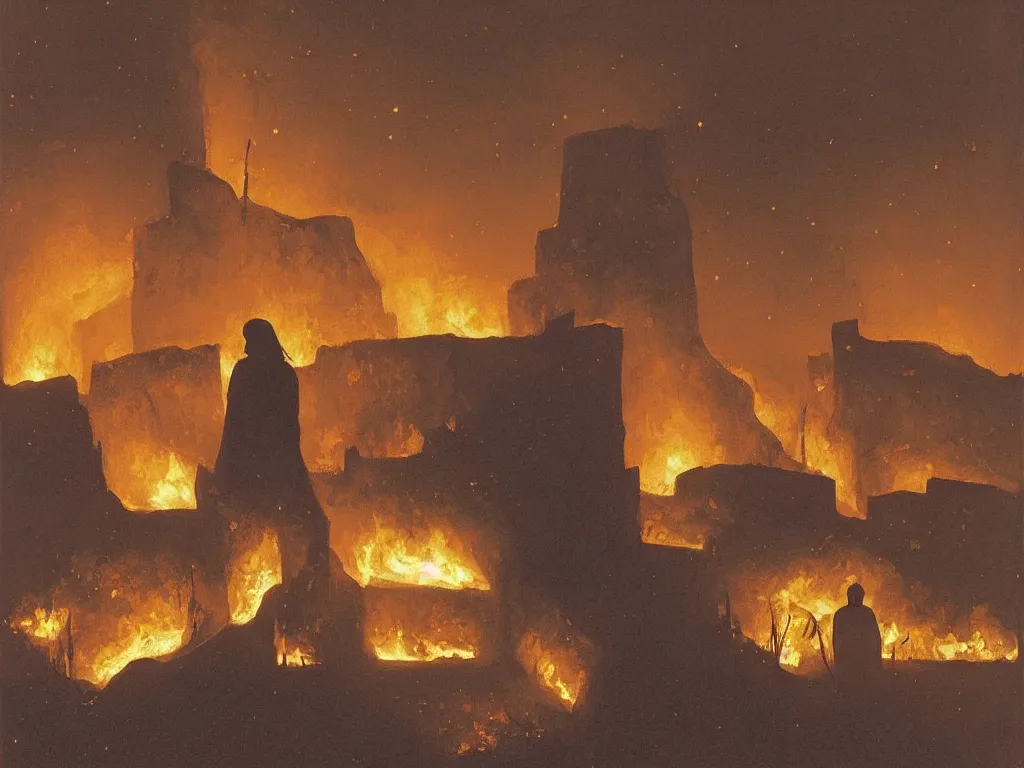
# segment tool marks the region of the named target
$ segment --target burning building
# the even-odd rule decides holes
[[[841,469],[855,494],[857,509],[866,509],[866,498],[899,490],[924,491],[929,478],[938,477],[992,485],[1019,493],[1022,479],[1021,404],[1024,400],[1024,379],[1019,375],[999,376],[975,364],[968,356],[949,354],[935,345],[909,342],[877,342],[861,337],[856,320],[834,324],[832,329],[835,397],[831,428],[846,444],[846,464]]]
[[[383,309],[381,289],[357,245],[351,219],[327,216],[299,221],[236,196],[229,184],[197,168],[177,163],[168,168],[170,216],[136,231],[132,301],[132,335],[138,352],[168,346],[190,347],[210,343],[221,344],[225,374],[242,355],[240,328],[251,317],[262,316],[274,323],[286,350],[298,366],[311,363],[318,346],[366,338],[392,337],[396,332],[395,318]],[[178,319],[172,324],[165,320],[172,314]]]
[[[699,328],[691,223],[672,176],[665,132],[625,127],[581,133],[565,140],[557,224],[537,235],[533,274],[507,290],[508,315],[434,292],[436,263],[391,292],[369,260],[362,221],[299,208],[259,206],[242,186],[202,167],[205,153],[182,15],[159,2],[115,25],[153,43],[151,20],[167,26],[159,71],[142,71],[144,110],[122,115],[94,97],[106,122],[98,137],[33,132],[32,112],[18,114],[16,160],[4,162],[3,235],[17,267],[5,270],[4,375],[2,397],[2,647],[5,754],[27,765],[161,764],[442,764],[462,759],[505,765],[675,765],[680,755],[704,765],[818,764],[801,739],[829,740],[841,709],[830,691],[831,622],[848,584],[860,582],[878,618],[894,695],[879,703],[880,719],[933,733],[932,700],[957,702],[956,724],[1015,743],[1013,699],[1021,629],[1019,376],[1000,376],[927,344],[867,341],[849,321],[834,326],[832,355],[813,357],[806,408],[755,392],[753,373],[714,358]],[[296,576],[304,564],[291,532],[264,511],[222,505],[211,477],[224,418],[227,377],[243,352],[239,328],[257,314],[275,325],[300,382],[301,451],[330,524],[329,580],[322,592]],[[230,74],[269,90],[273,77],[262,66]],[[197,45],[207,67],[219,66],[217,46]],[[66,68],[79,67],[82,53],[66,44]],[[127,136],[143,136],[148,149],[126,150]],[[46,19],[22,13],[22,34]],[[867,736],[896,737],[865,719]],[[442,328],[459,334],[400,336]],[[148,113],[174,112],[150,127]],[[314,58],[308,46],[287,60]]]

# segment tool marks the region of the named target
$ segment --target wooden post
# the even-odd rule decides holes
[[[250,137],[247,142],[244,159],[243,188],[241,202],[241,223],[244,227],[246,223],[248,197],[249,175],[248,167],[249,157],[252,142]]]

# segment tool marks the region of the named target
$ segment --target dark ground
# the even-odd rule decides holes
[[[583,708],[571,716],[541,703],[517,666],[378,668],[356,653],[337,652],[320,667],[294,670],[274,668],[267,649],[273,621],[264,610],[250,626],[228,629],[192,653],[169,662],[136,661],[100,693],[84,691],[55,676],[37,652],[26,653],[19,637],[4,633],[3,692],[4,765],[20,768],[239,766],[439,766],[455,762],[478,766],[653,768],[675,766],[767,767],[900,766],[904,768],[1020,768],[1024,763],[1022,664],[906,663],[891,673],[877,705],[858,710],[837,700],[826,679],[806,680],[775,670],[767,656],[748,644],[737,648],[711,628],[681,619],[687,614],[650,610],[663,597],[645,575],[605,599],[620,630],[620,641],[603,653],[594,686]],[[497,748],[456,757],[459,743],[474,742],[474,721],[498,737]],[[506,723],[492,716],[503,709],[511,717]]]

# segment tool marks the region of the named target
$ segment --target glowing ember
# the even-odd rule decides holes
[[[128,556],[119,560],[100,563],[75,558],[71,567],[76,577],[58,586],[44,602],[58,606],[49,610],[34,606],[29,598],[24,601],[8,623],[28,638],[32,644],[47,651],[51,661],[65,653],[72,676],[102,687],[130,663],[138,659],[164,656],[182,647],[190,624],[186,581],[178,570],[162,559]],[[66,637],[69,625],[71,638]]]
[[[482,631],[483,621],[478,615],[490,602],[449,592],[417,589],[369,589],[364,592],[365,611],[364,638],[368,651],[378,660],[411,663],[423,663],[447,660],[456,661],[481,660],[484,639]]]
[[[905,584],[889,563],[855,555],[839,562],[803,561],[771,573],[751,573],[732,579],[730,584],[732,603],[744,634],[766,649],[770,644],[772,610],[780,633],[793,618],[781,649],[780,664],[792,670],[813,671],[821,666],[819,641],[807,631],[810,612],[818,622],[829,654],[831,650],[831,626],[833,613],[846,604],[846,588],[857,580],[867,591],[866,604],[873,608],[879,621],[883,642],[882,657],[886,659],[993,661],[1016,658],[1018,650],[1016,636],[989,614],[984,606],[977,607],[964,619],[951,623],[946,617],[946,611],[915,605]]]
[[[33,609],[24,607],[11,619],[11,626],[26,635],[34,644],[46,647],[57,640],[64,631],[69,615],[67,609],[57,609],[49,610],[39,607]]]
[[[104,462],[108,483],[112,491],[119,497],[126,508],[133,511],[148,511],[178,509],[194,509],[197,505],[194,491],[197,467],[188,465],[175,453],[155,450],[146,444],[139,443],[134,446],[134,459],[129,473],[120,472],[109,460]]]
[[[393,628],[385,633],[374,632],[371,637],[371,643],[375,654],[378,659],[385,661],[410,662],[428,662],[447,659],[467,660],[477,658],[477,649],[471,645],[460,646],[444,640],[435,642],[427,638],[405,633],[403,629]]]
[[[144,658],[155,658],[169,654],[179,649],[183,644],[186,628],[177,626],[163,627],[164,618],[154,613],[139,623],[126,621],[120,626],[117,641],[104,646],[91,663],[81,671],[81,676],[101,687],[133,661]]]
[[[196,470],[186,471],[180,460],[175,454],[171,453],[168,458],[168,470],[164,477],[159,480],[153,493],[148,500],[152,509],[157,509],[195,508],[196,502],[194,490]]]
[[[380,519],[376,519],[374,530],[360,538],[355,547],[356,579],[363,586],[373,583],[398,584],[457,590],[466,589],[489,590],[490,584],[475,559],[458,540],[453,532],[437,527],[413,530],[390,526]]]
[[[524,634],[520,640],[517,651],[517,658],[523,667],[538,683],[544,690],[553,695],[565,709],[572,711],[580,700],[587,682],[587,674],[579,653],[570,642],[541,639],[541,634],[533,629]]]
[[[256,616],[265,594],[273,587],[282,583],[282,566],[277,533],[267,529],[256,539],[247,545],[241,546],[229,569],[228,580],[228,599],[232,624],[238,625],[248,623]]]
[[[703,550],[707,543],[707,534],[699,531],[691,532],[679,530],[672,530],[662,521],[649,520],[644,522],[641,533],[641,539],[644,543],[656,545],[697,550]]]
[[[275,621],[275,648],[277,665],[282,667],[297,668],[320,665],[316,652],[311,643],[304,638],[290,636],[281,630],[280,626]]]
[[[456,748],[456,754],[462,756],[475,752],[485,752],[495,749],[499,744],[498,731],[509,725],[510,719],[507,712],[503,709],[499,709],[496,713],[488,715],[487,721],[474,720],[472,732],[466,734]]]

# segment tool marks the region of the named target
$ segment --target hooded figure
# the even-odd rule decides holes
[[[848,691],[869,686],[877,680],[882,668],[882,648],[881,635],[875,614],[871,609],[863,604],[865,592],[861,585],[854,583],[847,589],[848,605],[837,610],[833,619],[833,648],[836,678],[840,688]]]
[[[329,523],[315,495],[300,449],[298,379],[271,324],[264,319],[253,319],[244,324],[245,356],[233,369],[228,389],[224,429],[214,474],[216,486],[221,495],[242,512],[268,516],[277,525],[285,579],[293,578],[305,565],[314,570],[327,567],[329,548]]]

